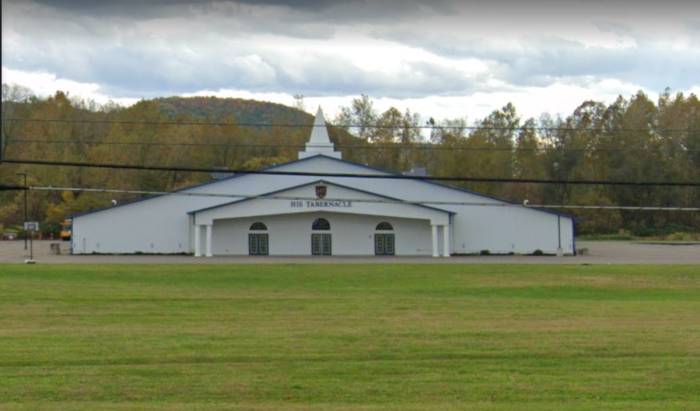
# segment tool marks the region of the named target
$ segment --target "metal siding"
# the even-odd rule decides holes
[[[168,253],[191,252],[193,248],[191,221],[188,212],[231,202],[232,198],[216,197],[190,197],[174,195],[154,198],[75,217],[73,247],[74,254],[98,252],[109,253]],[[476,253],[486,248],[493,253],[530,253],[537,249],[555,254],[557,246],[557,215],[537,210],[513,207],[476,206],[439,204],[434,206],[455,213],[451,230],[451,251],[461,253]],[[475,202],[497,204],[506,204],[502,201],[436,184],[407,180],[393,180],[329,177],[322,180],[361,190],[410,201]],[[244,195],[259,195],[317,181],[318,176],[291,176],[285,177],[257,174],[234,177],[193,187],[179,192],[220,193],[236,193]],[[321,157],[316,157],[275,167],[276,170],[346,173],[389,174],[359,165]],[[292,255],[300,254],[293,237],[270,235],[270,253]],[[351,241],[346,244],[337,242],[334,236],[334,254],[339,255],[373,255],[373,242],[360,246]],[[430,254],[431,244],[404,245],[404,239],[417,236],[401,236],[397,235],[397,255]],[[562,244],[565,253],[574,253],[573,218],[562,217]],[[427,231],[426,239],[430,241],[428,222],[415,222],[421,229],[411,228],[417,232]],[[350,221],[363,216],[347,216],[345,220]],[[289,238],[290,245],[277,244]],[[243,254],[247,253],[247,240]],[[334,220],[341,214],[333,214]],[[304,239],[305,249],[309,243]]]
[[[268,225],[270,255],[295,255],[306,256],[311,255],[311,233],[331,233],[333,243],[333,255],[357,256],[374,254],[374,237],[376,225],[382,221],[389,221],[394,227],[396,255],[431,255],[431,230],[428,221],[356,215],[349,215],[319,212],[304,214],[268,216],[269,217],[216,220],[213,229],[213,254],[218,255],[247,255],[249,227],[254,221],[260,221]],[[321,217],[326,218],[331,223],[331,231],[314,232],[311,227],[314,220]]]

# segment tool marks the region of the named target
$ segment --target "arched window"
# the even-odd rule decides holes
[[[265,224],[261,222],[256,222],[252,224],[250,228],[250,231],[263,231],[267,230],[267,228]]]
[[[330,224],[327,220],[323,218],[319,218],[314,221],[312,225],[312,230],[327,231],[331,230]]]
[[[253,231],[248,234],[249,242],[249,255],[269,255],[269,234],[262,231],[267,231],[267,227],[264,223],[260,222],[254,222],[250,227],[249,231]]]
[[[376,226],[376,230],[379,231],[389,231],[393,230],[393,226],[389,223],[387,222],[381,222]]]

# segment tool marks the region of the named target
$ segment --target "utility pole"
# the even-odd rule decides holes
[[[23,173],[17,173],[18,176],[23,176],[24,178],[24,204],[23,223],[27,223],[27,170],[25,169]],[[27,249],[27,243],[28,241],[26,232],[25,231],[24,248],[26,251]]]
[[[557,215],[557,222],[558,240],[557,257],[563,257],[563,250],[561,242],[561,215],[560,213],[564,210],[561,207]],[[553,165],[556,175],[557,180],[561,180],[560,174],[561,168],[559,162],[555,162]],[[559,206],[563,205],[564,194],[565,186],[563,187],[559,187],[558,191],[559,197]]]

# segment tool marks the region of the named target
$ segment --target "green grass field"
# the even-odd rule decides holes
[[[0,410],[590,410],[700,410],[700,266],[562,266],[376,265],[98,266],[0,265]]]

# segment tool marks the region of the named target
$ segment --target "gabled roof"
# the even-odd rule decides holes
[[[430,184],[460,192],[482,197],[508,204],[520,205],[520,203],[481,193],[470,190],[452,186],[434,181],[417,178],[406,178],[421,183]],[[407,177],[400,173],[368,166],[368,165],[351,161],[333,158],[334,157],[322,156],[327,159],[357,166],[369,170],[376,171],[395,176]],[[576,221],[580,220],[580,218],[562,213],[555,212],[550,210],[533,207],[529,207],[528,209],[534,210],[542,212],[572,219]],[[316,158],[320,156],[314,156],[306,159],[293,161],[279,165],[283,166],[312,158]]]
[[[302,184],[258,195],[248,198],[238,200],[205,208],[188,212],[189,215],[193,215],[202,212],[242,203],[265,197],[273,196],[280,193],[318,184],[324,184],[342,188],[361,193],[370,195],[384,199],[394,201],[400,203],[446,213],[450,215],[455,215],[455,212],[421,204],[404,203],[404,200],[356,188],[322,180],[317,180],[312,182]]]
[[[266,171],[271,171],[294,164],[306,162],[321,158],[341,163],[347,164],[393,176],[403,176],[402,174],[369,166],[368,165],[332,157],[321,154],[316,155],[280,164],[263,168],[257,171],[257,173],[263,173]],[[452,186],[430,180],[412,179],[418,183],[429,184],[445,188],[459,192],[465,193],[509,204],[519,205],[519,203],[465,189]],[[67,218],[76,218],[141,202],[164,196],[170,194],[164,194],[134,200],[122,203],[117,205],[94,210],[70,216]],[[211,180],[173,191],[170,193],[176,193],[223,182],[249,175],[241,173],[217,180]],[[530,209],[539,211],[545,213],[573,219],[578,222],[579,218],[569,215],[545,209],[531,207]],[[359,191],[363,191],[350,187],[348,187],[333,183],[339,186]],[[327,177],[333,177],[331,172]],[[357,178],[362,178],[362,175],[358,175]],[[286,191],[292,187],[281,190]],[[268,196],[274,193],[267,193]]]
[[[172,191],[170,193],[151,196],[127,201],[116,205],[100,208],[93,210],[68,216],[71,219],[114,209],[128,205],[150,200],[168,195],[172,193],[177,193],[193,189],[223,182],[249,175],[246,173],[240,173],[219,179],[214,179]],[[256,173],[259,173],[272,170],[292,164],[308,161],[321,155],[320,154],[315,156],[302,159],[299,159],[288,162],[259,169]],[[323,156],[327,159],[332,157]]]

